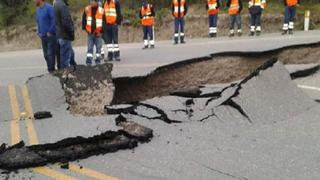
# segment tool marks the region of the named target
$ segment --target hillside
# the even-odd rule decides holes
[[[40,41],[36,35],[35,16],[35,7],[33,1],[29,0],[0,0],[0,51],[17,50],[21,49],[40,48]],[[122,43],[129,42],[137,42],[142,40],[141,36],[140,21],[138,17],[138,10],[140,6],[140,1],[127,1],[121,0],[124,19],[124,23],[120,29],[120,40]],[[187,27],[186,34],[188,38],[207,37],[208,32],[207,13],[206,15],[205,4],[202,0],[189,1],[190,6],[188,15],[186,19],[186,25]],[[170,0],[163,0],[161,1],[155,1],[156,13],[156,36],[157,40],[166,40],[172,38],[172,32],[173,28],[170,10]],[[268,7],[265,11],[263,17],[263,32],[277,32],[281,30],[283,19],[283,4],[277,0],[268,1]],[[302,30],[303,26],[304,10],[311,10],[311,29],[320,29],[320,0],[309,0],[302,3],[298,10],[297,21],[296,25],[298,30]],[[86,45],[86,34],[81,29],[81,20],[83,8],[88,2],[87,0],[70,0],[70,7],[72,11],[72,15],[77,27],[75,45]],[[219,36],[226,35],[228,32],[229,18],[228,20],[227,10],[224,5],[226,1],[222,1],[223,6],[219,18]],[[248,32],[249,21],[249,17],[247,8],[245,8],[242,15],[244,33]],[[247,3],[243,6],[247,7]]]

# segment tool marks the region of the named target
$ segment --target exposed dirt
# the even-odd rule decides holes
[[[295,64],[318,63],[320,62],[320,43],[315,44],[292,46],[264,52],[249,53],[233,52],[229,52],[216,54],[212,54],[210,58],[206,57],[188,60],[159,68],[149,75],[144,77],[122,78],[114,79],[114,82],[116,90],[113,104],[118,104],[134,102],[149,99],[158,96],[164,96],[181,89],[189,89],[208,84],[227,83],[243,79],[254,70],[265,62],[273,58],[277,58],[285,64]]]
[[[100,115],[104,113],[104,106],[110,104],[112,100],[114,91],[114,87],[112,81],[111,73],[112,69],[112,64],[102,64],[104,65],[90,67],[84,66],[77,66],[77,70],[70,70],[70,69],[56,72],[54,75],[60,78],[61,83],[65,93],[66,100],[69,105],[69,109],[72,113],[77,114],[86,115],[84,116]]]

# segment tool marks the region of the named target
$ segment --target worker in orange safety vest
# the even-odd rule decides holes
[[[179,37],[180,39],[180,43],[182,44],[186,43],[185,40],[185,32],[184,34],[185,26],[185,22],[184,18],[188,11],[188,7],[186,1],[187,0],[172,0],[172,14],[174,17],[174,44],[178,44],[179,42]]]
[[[242,34],[242,29],[241,16],[241,12],[243,8],[242,0],[229,0],[227,1],[228,13],[230,17],[230,28],[229,37],[233,37],[235,33],[235,25],[237,25],[237,32],[238,36],[241,36]]]
[[[103,8],[99,7],[98,4],[98,0],[90,0],[90,5],[86,6],[83,14],[82,23],[82,29],[86,31],[88,35],[87,46],[88,46],[86,64],[88,65],[92,65],[92,62],[94,57],[93,55],[94,47],[96,47],[96,57],[95,62],[96,64],[100,64],[102,59],[101,57],[102,39],[101,37],[102,35],[103,13],[104,14]]]
[[[206,8],[208,12],[209,18],[208,16],[209,22],[209,37],[216,37],[217,35],[217,28],[218,16],[219,12],[220,4],[219,0],[207,0]]]
[[[141,22],[143,29],[143,34],[144,34],[143,38],[144,42],[144,46],[143,49],[145,49],[149,48],[149,44],[151,49],[155,47],[154,34],[153,29],[155,21],[155,12],[153,6],[146,1],[148,0],[143,0],[141,9],[140,10],[140,14]]]
[[[284,0],[285,10],[284,20],[283,29],[283,35],[287,34],[289,31],[289,34],[293,34],[294,25],[294,21],[296,13],[296,7],[299,6],[300,2],[300,0]]]
[[[266,8],[266,0],[249,0],[249,10],[251,18],[250,32],[249,36],[253,36],[256,34],[258,37],[261,33],[261,18],[263,10]]]

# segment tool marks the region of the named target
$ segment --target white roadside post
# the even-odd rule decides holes
[[[306,10],[305,13],[304,27],[304,31],[309,31],[310,17],[310,10]]]

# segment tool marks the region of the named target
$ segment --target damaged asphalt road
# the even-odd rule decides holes
[[[142,126],[130,121],[123,120],[118,125],[124,128],[122,130],[114,131],[108,131],[98,135],[89,138],[77,137],[64,139],[56,143],[39,145],[25,146],[23,141],[13,146],[6,148],[4,144],[1,146],[0,153],[0,169],[9,170],[11,171],[23,168],[37,167],[60,162],[62,163],[87,158],[91,156],[115,152],[119,150],[130,149],[137,147],[139,142],[148,142],[153,137],[153,133],[151,129]]]
[[[54,128],[55,124],[61,123],[65,126],[58,130],[63,133],[63,129],[72,131],[72,134],[85,134],[79,137],[71,136],[58,136],[49,130],[48,134],[52,133],[53,138],[48,140],[43,138],[40,145],[25,145],[21,144],[11,147],[1,146],[0,151],[0,168],[11,170],[45,165],[58,162],[78,161],[79,165],[89,167],[122,179],[213,179],[286,179],[303,167],[313,168],[312,164],[303,163],[303,158],[312,159],[309,155],[292,157],[290,153],[304,152],[300,143],[304,136],[306,144],[311,144],[310,137],[315,137],[315,130],[310,129],[320,115],[317,111],[318,104],[298,88],[292,79],[307,76],[318,73],[319,65],[315,65],[288,72],[281,62],[275,59],[268,61],[260,61],[241,73],[246,75],[238,81],[211,83],[212,81],[196,83],[189,87],[178,88],[172,91],[159,89],[155,94],[148,94],[149,98],[143,98],[138,101],[129,100],[124,103],[116,103],[109,97],[103,101],[90,101],[98,95],[89,91],[107,90],[110,96],[118,90],[113,88],[109,73],[97,78],[84,78],[87,72],[95,76],[95,71],[108,73],[108,65],[88,70],[79,68],[73,71],[51,77],[47,75],[31,79],[28,83],[28,87],[36,91],[31,91],[31,97],[40,103],[35,105],[35,112],[52,111],[52,118],[35,122],[37,130],[45,136],[47,127]],[[41,98],[46,87],[38,87],[39,82],[50,81],[56,93],[45,93],[49,103]],[[85,107],[76,106],[80,103],[70,100],[78,96],[89,97],[83,100],[88,102]],[[313,119],[308,127],[311,131],[305,132],[300,128],[308,125],[304,120],[307,114],[312,114]],[[88,135],[86,128],[95,127],[94,134]],[[96,89],[88,89],[87,83],[93,83]],[[20,170],[16,178],[23,176],[25,170]],[[136,147],[140,143],[148,142],[131,151],[126,150]],[[83,123],[84,128],[76,129],[78,123]],[[99,102],[99,109],[89,107]],[[74,114],[87,115],[74,118]],[[105,114],[96,118],[90,116]],[[76,92],[77,96],[72,97],[72,92]],[[88,107],[86,113],[81,110]],[[311,177],[303,175],[295,177]],[[117,153],[103,154],[117,151]],[[254,67],[254,71],[249,70]],[[294,140],[299,137],[299,141]],[[316,143],[317,139],[312,139]]]

